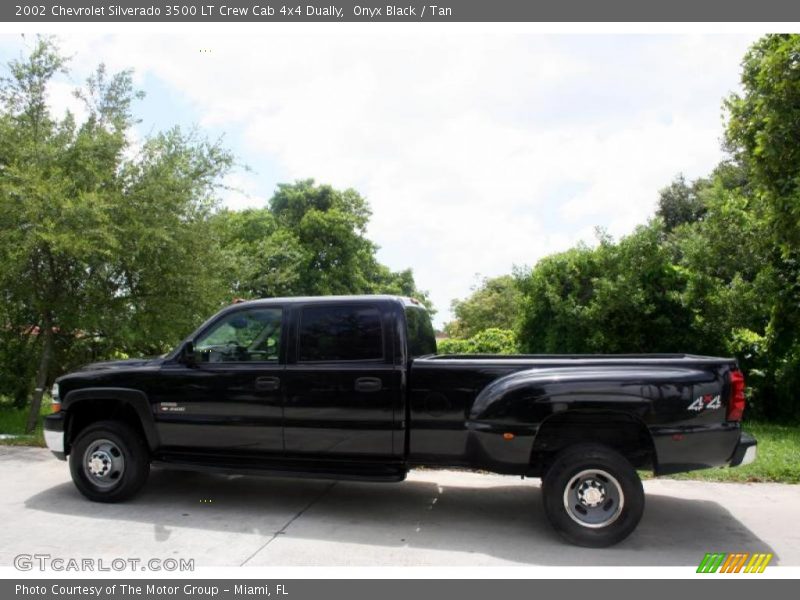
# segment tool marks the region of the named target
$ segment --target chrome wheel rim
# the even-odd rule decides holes
[[[84,473],[88,480],[97,487],[105,489],[113,487],[120,482],[125,468],[125,461],[121,449],[113,441],[106,439],[98,439],[93,441],[89,445],[84,453],[82,464]]]
[[[569,481],[565,488],[563,499],[565,509],[570,518],[582,526],[595,529],[606,527],[618,519],[624,506],[624,494],[618,480],[602,469],[586,469],[575,474]]]

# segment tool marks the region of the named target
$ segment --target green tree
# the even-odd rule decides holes
[[[592,351],[587,343],[596,327],[590,319],[589,304],[593,298],[595,281],[603,275],[603,266],[599,253],[585,245],[580,245],[570,250],[542,258],[532,270],[516,269],[516,277],[522,293],[522,316],[519,328],[520,343],[524,351],[535,353],[574,353]]]
[[[215,233],[219,240],[226,264],[226,278],[232,297],[255,298],[301,295],[302,265],[307,262],[306,252],[291,229],[280,226],[268,208],[239,211],[222,210],[213,216],[212,221]]]
[[[106,346],[130,354],[160,354],[169,349],[230,297],[223,274],[225,265],[210,219],[218,202],[216,194],[222,178],[232,165],[232,155],[219,144],[206,141],[195,132],[186,133],[176,128],[147,139],[134,159],[123,162],[118,170],[122,193],[110,212],[116,251],[104,263],[104,274],[112,291],[107,319],[96,313],[97,329],[106,339]]]
[[[488,328],[466,339],[460,338],[448,338],[441,340],[437,343],[438,354],[513,354],[519,351],[515,331],[497,328]]]
[[[686,282],[684,274],[673,264],[670,250],[663,244],[664,230],[661,220],[656,220],[614,243],[603,235],[597,248],[582,246],[542,259],[530,272],[518,271],[518,281],[523,293],[523,314],[519,337],[522,348],[529,352],[584,353],[674,352],[686,350],[691,313],[683,306],[681,294]]]
[[[704,180],[699,180],[688,185],[683,176],[679,175],[670,185],[660,190],[657,214],[663,220],[666,231],[670,231],[682,224],[695,222],[700,220],[706,212],[706,208],[702,200],[702,196],[699,192],[703,188]]]
[[[450,308],[457,319],[445,325],[445,331],[449,336],[468,338],[486,329],[495,328],[511,330],[515,328],[519,318],[522,296],[512,275],[505,275],[493,278],[483,278],[479,285],[473,288],[472,294],[466,299],[453,301]]]
[[[800,35],[767,35],[755,43],[745,55],[742,65],[743,94],[732,94],[725,103],[729,113],[726,141],[729,149],[746,169],[754,190],[755,202],[765,222],[761,232],[772,245],[770,268],[778,284],[773,289],[772,303],[765,341],[771,377],[774,382],[776,398],[784,399],[774,407],[783,413],[800,410],[796,392],[800,383],[800,146],[797,142],[800,137]]]
[[[126,117],[125,106],[109,117],[112,127],[102,128],[98,115],[79,128],[71,114],[59,122],[49,114],[46,100],[47,84],[54,75],[65,70],[65,61],[48,40],[40,39],[26,60],[15,60],[9,64],[10,76],[0,80],[0,98],[3,107],[0,152],[3,176],[0,197],[3,218],[0,243],[3,248],[3,286],[9,299],[26,307],[21,316],[32,317],[29,323],[9,323],[9,329],[42,338],[32,408],[27,429],[33,428],[53,359],[55,331],[75,328],[81,317],[85,301],[98,292],[94,282],[71,289],[74,283],[85,281],[84,268],[97,264],[99,256],[108,250],[111,242],[106,235],[108,219],[106,203],[95,196],[103,165],[83,165],[80,155],[92,153],[100,164],[122,149],[123,143],[115,124]],[[82,170],[84,177],[74,180],[70,176],[70,169],[76,166]]]
[[[148,139],[134,158],[125,157],[130,152],[129,133],[134,121],[130,106],[141,95],[133,89],[130,72],[108,75],[102,64],[76,96],[84,100],[89,116],[79,124],[70,112],[59,118],[49,112],[46,92],[53,77],[66,70],[66,63],[53,40],[39,37],[28,56],[9,63],[9,75],[0,81],[0,287],[9,309],[4,312],[4,332],[36,340],[36,372],[28,428],[34,427],[47,381],[62,367],[55,362],[77,345],[96,340],[100,347],[160,351],[199,313],[218,303],[221,287],[214,284],[214,247],[203,242],[205,217],[213,204],[213,187],[232,162],[229,154],[216,145],[197,141],[176,130]]]
[[[767,35],[754,44],[745,55],[742,65],[742,83],[744,90],[742,94],[732,94],[725,103],[729,116],[726,139],[728,148],[741,163],[747,166],[758,191],[764,198],[782,250],[790,254],[800,246],[800,146],[797,142],[800,136],[800,34]]]
[[[280,184],[267,208],[246,210],[241,212],[221,211],[212,220],[227,259],[229,283],[234,295],[246,298],[307,295],[387,293],[415,297],[431,308],[427,293],[417,289],[411,269],[395,272],[378,262],[376,255],[378,247],[366,237],[366,229],[371,213],[367,202],[353,189],[337,190],[330,186],[315,184],[313,180],[304,180],[289,184]]]
[[[673,260],[686,278],[686,285],[682,293],[682,302],[692,311],[693,350],[703,352],[719,352],[719,348],[725,348],[734,330],[743,328],[764,333],[775,283],[770,263],[771,246],[765,231],[757,200],[747,193],[746,188],[730,187],[723,178],[714,175],[709,186],[704,190],[704,202],[708,210],[704,221],[677,229],[666,241],[673,254]]]

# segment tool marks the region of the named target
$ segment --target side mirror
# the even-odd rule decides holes
[[[197,362],[197,357],[195,351],[193,341],[189,341],[185,343],[181,352],[180,362],[187,366],[192,367],[196,366]]]

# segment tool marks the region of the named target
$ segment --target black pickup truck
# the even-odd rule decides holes
[[[757,442],[740,429],[744,403],[744,380],[733,359],[686,355],[436,355],[436,343],[428,314],[416,300],[389,296],[349,296],[257,300],[231,305],[214,316],[163,358],[94,363],[57,379],[53,389],[54,413],[45,419],[45,439],[52,452],[69,463],[74,484],[90,500],[115,503],[133,496],[145,483],[151,465],[186,469],[399,482],[417,466],[478,469],[526,477],[541,477],[544,508],[554,527],[571,543],[605,547],[626,538],[636,526],[644,509],[644,492],[636,468],[663,474],[753,461]]]

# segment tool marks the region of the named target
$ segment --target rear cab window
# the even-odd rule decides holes
[[[424,308],[415,306],[406,306],[405,311],[409,351],[410,358],[416,358],[422,356],[436,354],[437,349],[434,330],[428,313]]]

